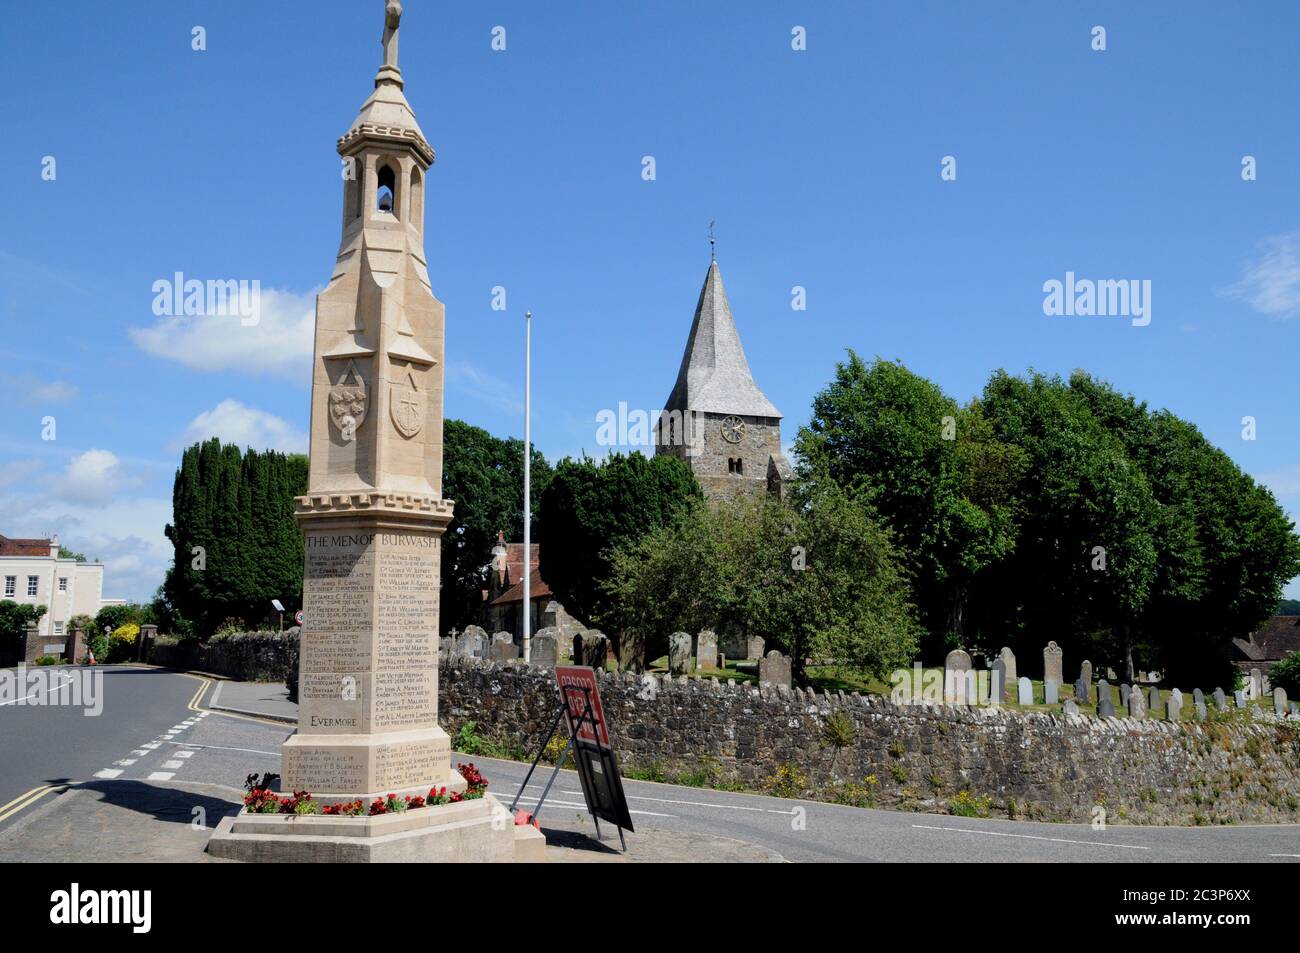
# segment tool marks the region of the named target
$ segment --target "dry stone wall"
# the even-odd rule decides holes
[[[639,774],[707,776],[712,784],[761,790],[779,783],[781,791],[819,799],[839,799],[909,810],[947,812],[959,805],[986,806],[995,815],[1078,822],[1091,822],[1099,805],[1110,823],[1191,824],[1300,821],[1300,729],[1266,715],[1251,723],[1179,723],[949,706],[898,706],[888,698],[753,687],[680,677],[600,673],[602,698],[622,768]],[[440,718],[452,736],[468,719],[478,722],[480,732],[505,743],[532,749],[549,725],[558,700],[553,673],[511,665],[456,658],[442,661]]]

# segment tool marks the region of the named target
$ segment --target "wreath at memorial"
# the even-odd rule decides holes
[[[374,816],[432,807],[482,798],[489,784],[473,763],[456,766],[467,784],[465,792],[449,792],[445,786],[430,789],[427,796],[407,795],[400,798],[391,793],[382,798],[377,798],[367,807],[362,800],[325,803],[318,801],[307,791],[295,791],[289,797],[271,789],[281,779],[278,773],[263,773],[260,778],[256,773],[247,775],[245,782],[244,808],[247,813],[297,815],[349,816]]]

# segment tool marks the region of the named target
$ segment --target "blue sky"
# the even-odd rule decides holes
[[[606,450],[595,443],[598,410],[659,407],[671,389],[708,259],[707,224],[713,218],[729,299],[758,383],[784,414],[787,443],[846,348],[902,360],[964,401],[997,369],[1086,370],[1190,420],[1300,514],[1300,415],[1296,415],[1296,343],[1300,330],[1300,130],[1295,121],[1300,6],[1289,2],[1068,3],[441,3],[407,0],[400,45],[406,92],[439,159],[429,178],[426,246],[434,290],[447,306],[447,413],[501,434],[522,435],[522,310],[534,311],[534,440],[547,457]],[[68,0],[56,20],[36,4],[14,5],[0,34],[0,76],[10,133],[0,154],[5,228],[0,229],[0,533],[50,533],[108,563],[106,594],[146,598],[163,576],[172,478],[181,446],[212,433],[258,446],[306,447],[312,299],[328,278],[338,246],[341,185],[335,144],[368,94],[380,59],[380,0],[107,4]],[[264,319],[253,329],[228,318],[169,322],[152,314],[153,283],[178,271],[195,278],[260,280]],[[1044,316],[1043,282],[1076,276],[1151,281],[1151,324],[1137,328],[1125,317]],[[490,309],[495,285],[506,287],[508,312]],[[793,286],[807,288],[807,311],[791,310]],[[956,157],[957,180],[940,179],[942,157]],[[1256,157],[1258,180],[1242,181],[1245,155]],[[206,28],[206,51],[191,50],[193,26]],[[791,50],[793,27],[806,28],[807,50]],[[506,51],[491,50],[493,27],[505,27]],[[1257,418],[1257,440],[1240,436],[1246,415]],[[1091,49],[1095,25],[1106,27],[1106,50]],[[42,440],[44,417],[56,418],[56,440]],[[656,159],[655,181],[641,178],[645,155]],[[42,178],[44,156],[55,157],[56,179]]]

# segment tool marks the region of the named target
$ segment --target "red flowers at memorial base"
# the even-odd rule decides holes
[[[375,816],[443,805],[481,798],[489,783],[471,763],[457,765],[467,784],[466,791],[449,793],[445,786],[430,789],[427,796],[407,795],[400,798],[390,792],[383,798],[376,798],[367,808],[360,799],[348,802],[320,804],[307,791],[296,791],[289,797],[279,795],[270,788],[279,779],[279,775],[265,774],[260,779],[254,774],[247,776],[245,784],[244,809],[250,813],[295,815],[356,816]]]

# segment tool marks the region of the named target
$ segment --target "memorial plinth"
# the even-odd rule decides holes
[[[467,789],[464,779],[452,768],[450,739],[437,722],[440,546],[455,505],[442,497],[444,310],[431,291],[423,243],[425,176],[435,158],[403,94],[396,49],[401,3],[386,0],[383,62],[370,97],[337,148],[345,163],[343,231],[335,271],[316,306],[308,492],[295,500],[297,522],[304,535],[303,623],[300,630],[298,731],[282,745],[281,792],[309,792],[317,804],[340,804]],[[516,827],[507,811],[489,794],[472,800],[373,816],[241,814],[223,821],[209,842],[209,852],[227,858],[260,861],[465,861],[541,859],[545,841],[533,827]]]

